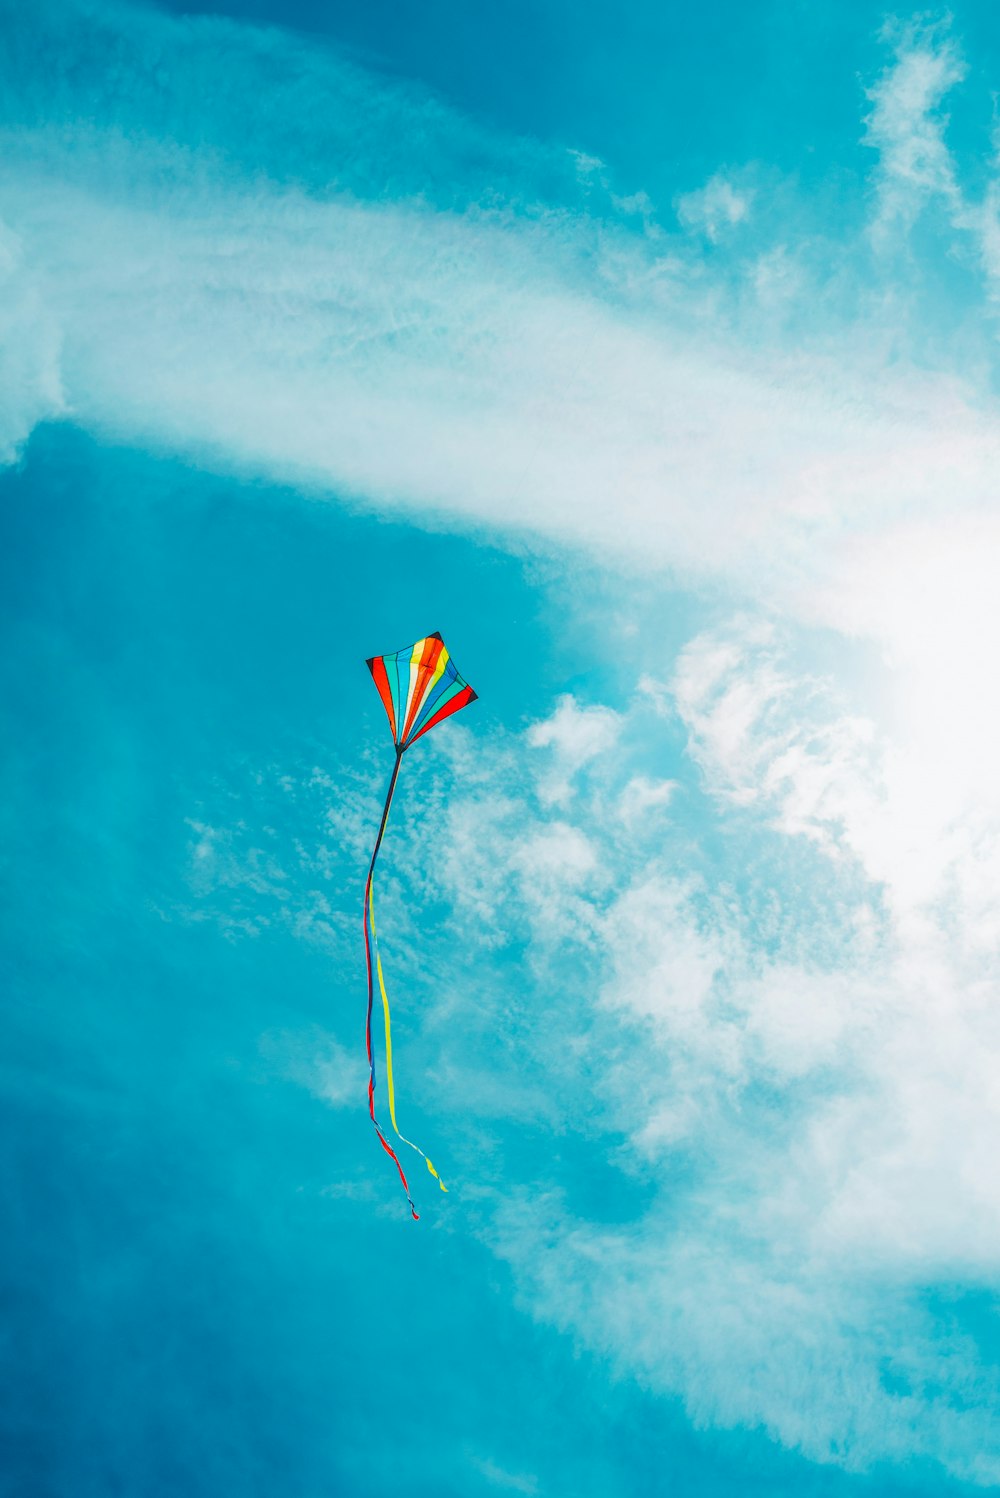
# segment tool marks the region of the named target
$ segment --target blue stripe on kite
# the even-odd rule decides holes
[[[408,715],[412,683],[412,647],[407,651],[400,652],[397,656],[400,686],[400,696],[401,702],[400,731],[401,735]]]
[[[424,722],[428,716],[443,699],[453,687],[454,679],[443,676],[422,706],[412,725],[411,734],[417,731],[420,724]]]
[[[453,678],[449,682],[442,678],[442,683],[438,684],[439,689],[434,694],[429,702],[423,707],[408,736],[411,740],[435,712],[439,710],[465,688],[466,684],[456,671]]]
[[[423,721],[434,706],[457,680],[461,680],[457,671],[449,660],[440,678],[435,684],[422,707],[414,726],[416,729],[416,724]]]

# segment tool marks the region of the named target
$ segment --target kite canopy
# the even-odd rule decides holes
[[[455,668],[440,633],[436,632],[395,653],[370,658],[367,662],[386,711],[399,755],[428,730],[475,699],[477,695]]]

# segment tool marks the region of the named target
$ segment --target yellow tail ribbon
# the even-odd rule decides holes
[[[422,1149],[403,1135],[398,1127],[395,1114],[390,1011],[377,939],[374,911],[374,891],[372,886],[369,897],[369,915],[375,958],[378,983],[382,1001],[384,1020],[387,1087],[390,1117],[394,1131],[398,1138],[416,1152],[424,1161],[430,1174],[435,1178],[444,1193],[448,1190],[431,1161]]]

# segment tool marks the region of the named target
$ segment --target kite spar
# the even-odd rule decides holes
[[[401,1133],[397,1126],[392,1061],[390,1010],[378,948],[374,912],[374,873],[404,752],[425,733],[475,699],[477,695],[456,670],[440,634],[436,632],[397,652],[368,659],[368,666],[387,714],[397,753],[372,854],[365,890],[364,925],[367,974],[366,1044],[369,1067],[368,1102],[370,1117],[382,1146],[395,1163],[414,1221],[419,1219],[401,1163],[375,1116],[374,1097],[376,1082],[371,1030],[375,982],[382,1000],[384,1021],[386,1074],[390,1121],[397,1138],[419,1154],[442,1190],[447,1190],[433,1165],[421,1149]]]

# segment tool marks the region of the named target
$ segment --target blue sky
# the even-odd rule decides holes
[[[1,1067],[4,1494],[470,1494],[969,1495],[999,1486],[1000,1094],[1000,800],[996,788],[997,317],[1000,308],[999,31],[986,4],[915,16],[866,5],[573,6],[43,3],[0,7],[0,520],[5,1034]],[[408,754],[379,875],[379,927],[393,1003],[399,1116],[450,1183],[446,1198],[415,1176],[417,1227],[365,1119],[363,881],[392,747],[363,658],[440,628],[480,700]]]

